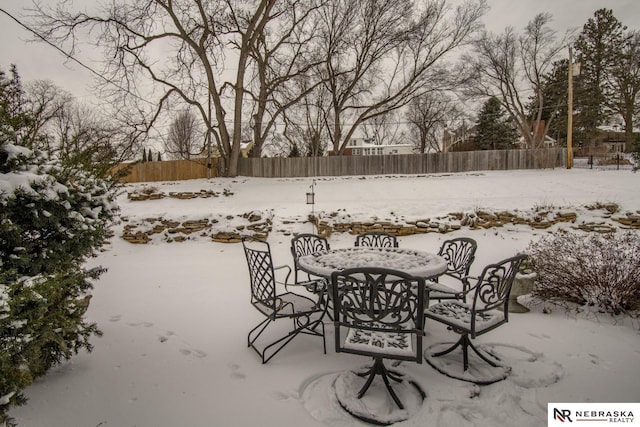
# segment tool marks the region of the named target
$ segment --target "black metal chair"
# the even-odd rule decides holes
[[[300,269],[298,261],[300,257],[321,251],[327,251],[331,248],[326,238],[314,234],[304,233],[298,235],[291,239],[291,251],[294,262],[294,283],[298,285],[303,285],[311,292],[317,293],[326,291],[328,282],[326,278],[314,277]]]
[[[398,247],[397,237],[391,234],[384,232],[367,232],[360,234],[356,237],[355,244],[356,247]]]
[[[354,268],[332,273],[331,286],[335,331],[335,351],[372,357],[375,361],[370,369],[357,375],[368,378],[356,396],[362,399],[377,375],[382,378],[389,394],[400,409],[404,409],[403,404],[391,386],[390,379],[397,382],[403,381],[402,374],[388,369],[384,364],[384,359],[414,361],[421,364],[422,359],[424,279],[410,276],[400,271],[381,268]],[[340,402],[343,407],[355,416],[366,421],[370,420],[350,411],[344,403]],[[410,381],[411,385],[418,389],[423,400],[425,394],[415,383]]]
[[[273,357],[287,344],[300,333],[322,337],[324,353],[326,354],[326,347],[324,325],[322,321],[326,308],[309,297],[288,291],[278,293],[277,284],[286,286],[292,269],[285,265],[274,268],[269,243],[252,237],[245,237],[242,241],[250,275],[251,304],[266,318],[248,333],[248,346],[254,349],[261,357],[262,363],[266,363]],[[293,320],[293,329],[287,331],[285,335],[264,344],[262,348],[258,348],[257,341],[270,324],[281,319]],[[284,282],[277,281],[275,271],[281,269],[287,272]]]
[[[476,347],[471,341],[478,336],[484,334],[508,322],[508,313],[509,295],[515,277],[526,255],[518,255],[506,259],[494,264],[487,265],[473,285],[467,284],[467,294],[474,296],[470,303],[466,303],[459,300],[450,300],[438,303],[425,310],[425,317],[441,323],[460,336],[458,341],[443,350],[432,352],[440,344],[432,345],[426,351],[425,359],[429,364],[442,373],[451,377],[480,384],[489,384],[506,378],[510,369],[502,366],[498,356],[490,354]],[[469,368],[469,348],[485,362],[494,368],[504,368],[489,376],[475,378],[467,372]],[[462,372],[452,371],[450,363],[436,363],[436,359],[450,353],[458,347],[462,348]]]
[[[475,258],[475,254],[477,249],[477,243],[474,239],[463,237],[445,240],[442,244],[437,254],[447,260],[447,269],[443,275],[427,281],[426,286],[429,291],[428,296],[428,300],[442,300],[457,299],[466,301],[467,286],[468,282],[465,278],[469,275],[470,268]]]

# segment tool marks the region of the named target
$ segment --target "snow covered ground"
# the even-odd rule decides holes
[[[169,243],[159,233],[146,245],[132,245],[121,238],[124,225],[138,225],[151,216],[175,221],[217,219],[216,228],[233,230],[240,215],[253,212],[273,219],[269,239],[276,264],[292,262],[288,246],[293,232],[313,232],[313,226],[305,220],[313,207],[304,202],[313,180],[237,178],[127,185],[126,192],[153,187],[160,193],[209,190],[220,197],[129,201],[125,192],[120,198],[123,218],[109,244],[91,263],[109,268],[96,284],[87,318],[98,323],[105,336],[93,339],[95,351],[76,356],[37,381],[26,393],[30,402],[10,412],[22,426],[34,427],[295,426],[358,426],[363,424],[346,414],[335,401],[335,382],[349,371],[369,363],[364,357],[334,353],[332,325],[327,325],[327,355],[316,337],[300,336],[265,366],[246,345],[246,333],[262,319],[249,303],[248,273],[241,244],[212,243],[210,236],[192,233],[186,241]],[[534,303],[523,297],[531,312],[511,315],[509,323],[477,339],[479,343],[490,345],[508,361],[514,370],[507,381],[480,387],[443,376],[427,364],[402,363],[401,368],[420,384],[428,396],[408,421],[396,425],[417,426],[546,426],[548,402],[640,402],[640,330],[638,320]],[[560,227],[571,230],[582,222],[601,222],[620,227],[600,209],[586,209],[586,205],[617,203],[621,214],[640,211],[639,175],[628,171],[557,169],[536,171],[504,171],[414,176],[324,177],[315,179],[315,213],[326,219],[413,221],[446,217],[454,212],[518,210],[523,216],[539,210],[570,211],[578,215],[575,223],[564,223],[540,231],[524,225],[475,230],[464,227],[448,234],[432,233],[400,237],[400,247],[435,252],[446,237],[468,236],[478,240],[479,250],[471,273],[478,273],[484,265],[525,250],[529,242]],[[455,338],[445,328],[428,321],[426,345]],[[335,232],[329,239],[332,247],[351,247],[355,236]],[[374,389],[369,398],[379,398]]]

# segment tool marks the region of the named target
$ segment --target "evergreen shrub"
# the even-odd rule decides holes
[[[22,392],[36,378],[83,349],[91,351],[90,336],[100,334],[96,324],[85,321],[83,317],[89,304],[93,282],[103,273],[103,268],[87,268],[84,263],[108,238],[110,225],[118,210],[112,186],[83,170],[62,165],[41,154],[5,141],[0,141],[0,425],[14,425],[8,414],[10,407],[26,402]]]

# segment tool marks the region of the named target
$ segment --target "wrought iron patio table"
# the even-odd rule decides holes
[[[349,247],[317,252],[300,257],[299,262],[300,268],[309,273],[319,276],[329,278],[333,272],[355,267],[379,267],[399,270],[413,276],[428,279],[438,276],[446,271],[447,263],[445,259],[433,253],[404,248],[382,247]]]

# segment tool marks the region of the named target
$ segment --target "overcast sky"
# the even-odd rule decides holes
[[[93,77],[90,72],[76,64],[65,60],[64,56],[53,48],[42,43],[27,42],[33,36],[4,13],[0,13],[0,68],[6,71],[12,63],[15,63],[24,82],[39,79],[47,79],[79,98],[91,98],[91,82]],[[581,28],[588,18],[593,16],[594,11],[604,7],[613,9],[614,15],[624,24],[631,28],[640,30],[640,0],[487,0],[491,8],[484,20],[488,29],[495,32],[500,32],[508,25],[520,30],[536,13],[549,12],[554,16],[553,26],[560,34],[570,28]],[[23,15],[21,8],[30,3],[29,0],[0,0],[0,8],[21,19]],[[90,0],[76,1],[76,5],[81,5]],[[56,3],[52,0],[45,0],[44,3]],[[452,0],[457,4],[459,0]],[[82,56],[83,61],[87,58]]]

